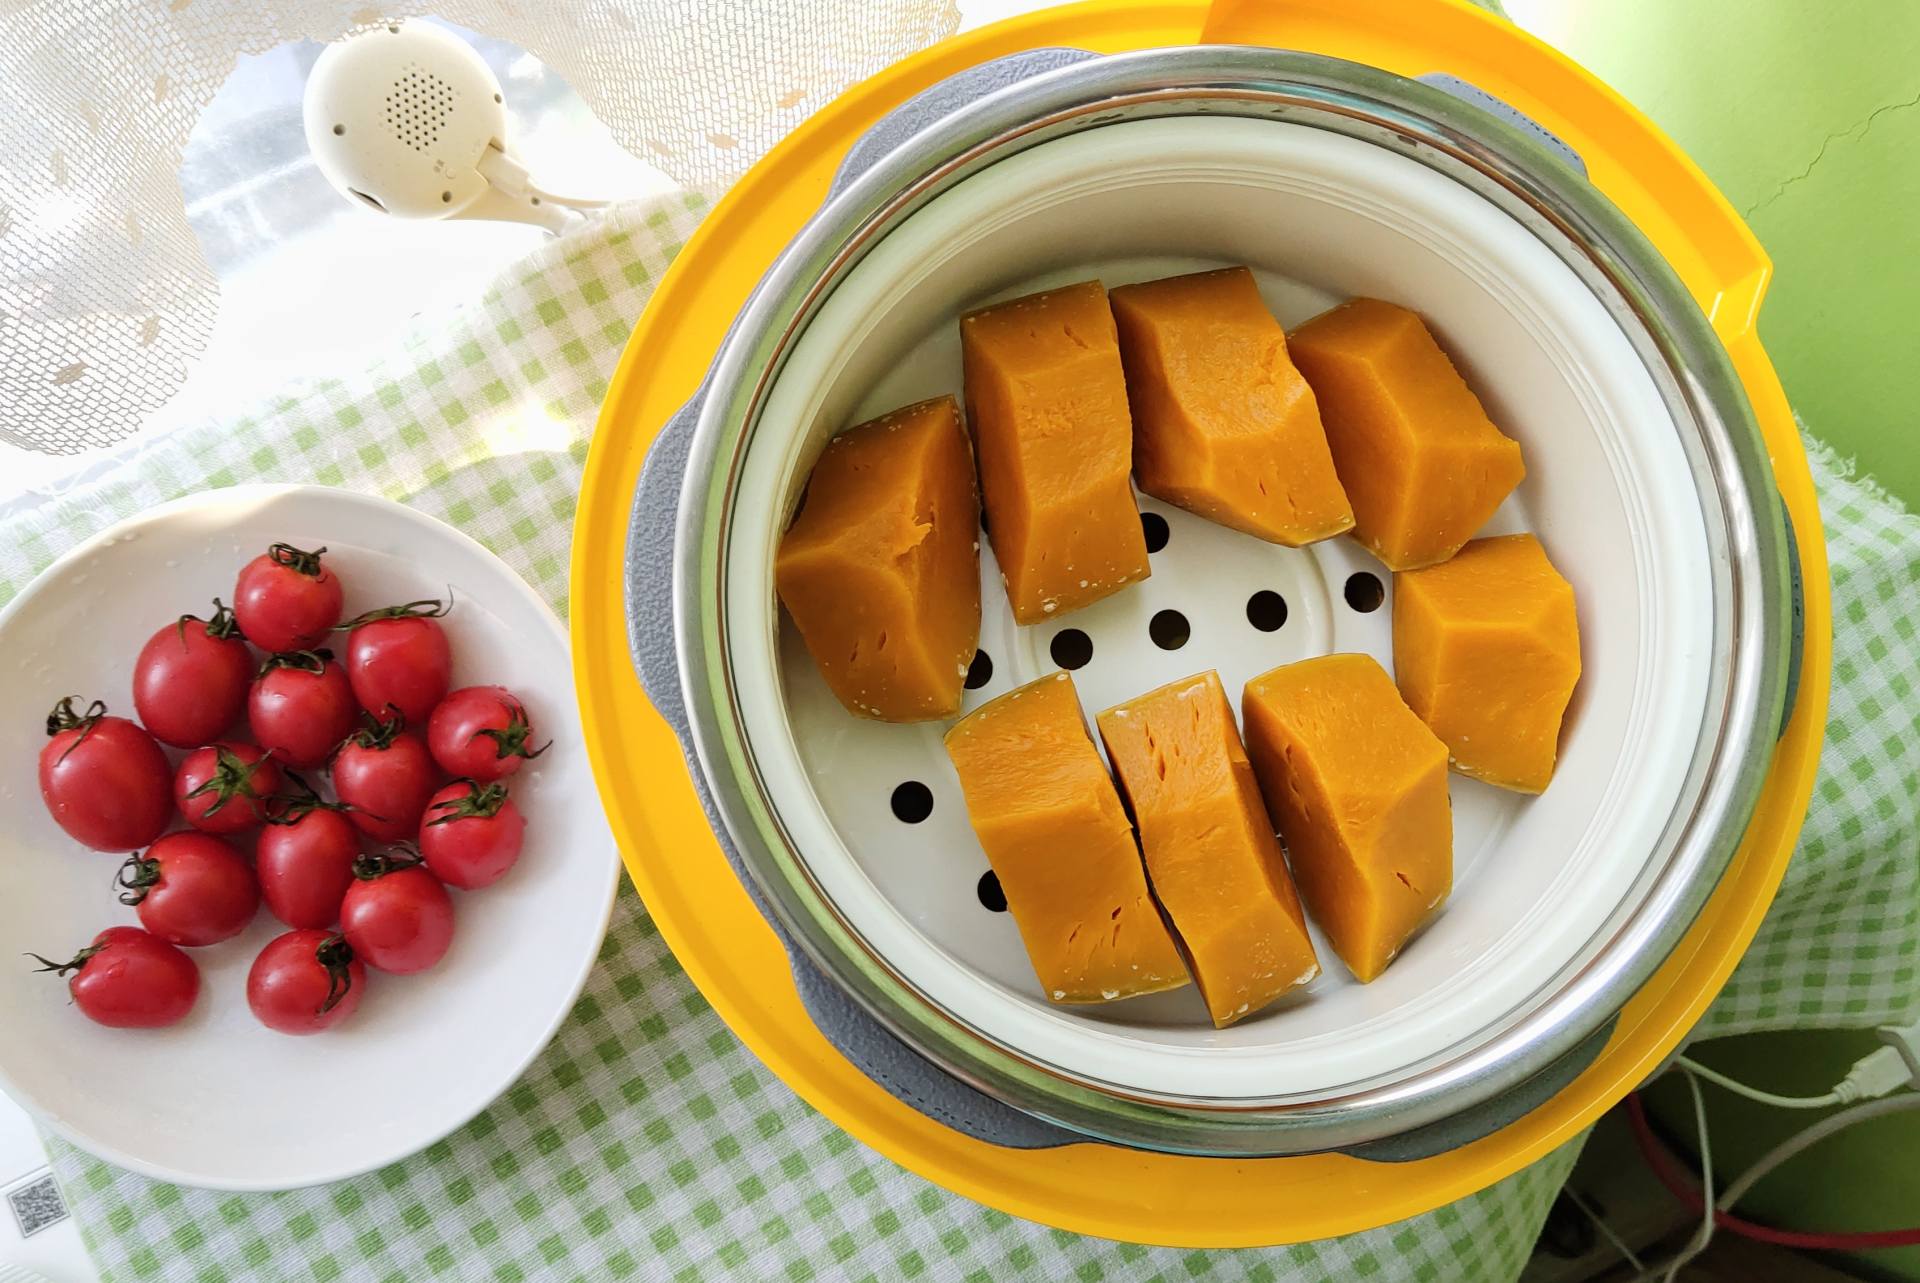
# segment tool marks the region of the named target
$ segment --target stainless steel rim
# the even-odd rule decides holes
[[[674,608],[680,675],[697,753],[721,818],[771,911],[810,959],[893,1032],[955,1076],[1038,1117],[1096,1138],[1174,1152],[1247,1155],[1298,1153],[1359,1144],[1433,1122],[1514,1088],[1582,1041],[1617,1011],[1666,958],[1706,901],[1738,844],[1762,788],[1787,684],[1789,612],[1786,539],[1765,450],[1742,388],[1708,323],[1662,258],[1624,216],[1540,140],[1434,89],[1369,67],[1305,53],[1200,47],[1112,56],[1046,73],[981,99],[918,134],[831,200],[776,261],[721,351],[692,445],[675,548]],[[1358,1083],[1338,1098],[1235,1100],[1144,1098],[1062,1074],[988,1038],[932,1004],[863,944],[819,891],[769,803],[735,709],[722,583],[736,471],[752,440],[761,404],[794,341],[833,287],[886,231],[941,191],[998,160],[1049,139],[1125,120],[1207,113],[1284,120],[1346,134],[1401,152],[1467,186],[1527,226],[1597,294],[1634,345],[1678,424],[1699,495],[1716,577],[1710,693],[1692,764],[1655,854],[1631,892],[1577,958],[1495,1026],[1387,1080]]]

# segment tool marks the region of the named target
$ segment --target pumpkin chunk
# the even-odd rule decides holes
[[[1167,912],[1216,1027],[1226,1027],[1318,974],[1318,963],[1295,891],[1217,673],[1209,671],[1165,686],[1098,714],[1097,725],[1136,820],[1153,893]]]
[[[1146,546],[1131,485],[1132,430],[1114,323],[1101,283],[1090,281],[1005,302],[961,318],[966,399],[977,451],[990,536],[1017,623],[1031,624],[1097,601],[1150,574]]]
[[[1204,517],[1271,542],[1296,547],[1338,534],[1354,526],[1354,515],[1333,465],[1313,391],[1290,360],[1284,331],[1263,303],[1249,268],[1237,267],[1119,287],[1110,292],[1134,423],[1134,466],[1140,489]]]
[[[978,554],[979,508],[970,446],[954,398],[946,396],[911,405],[849,429],[829,442],[813,469],[802,507],[780,543],[776,564],[776,589],[834,694],[854,714],[887,722],[948,718],[959,711],[965,674],[976,649],[980,617]]]
[[[1405,701],[1447,747],[1456,770],[1501,787],[1529,793],[1543,792],[1553,775],[1562,718],[1581,671],[1578,625],[1573,587],[1556,571],[1534,534],[1475,540],[1444,564],[1396,575],[1393,629],[1396,677]]]
[[[1092,1003],[1176,988],[1188,982],[1185,967],[1148,888],[1139,850],[1112,781],[1090,739],[1072,681],[1064,671],[1040,679],[985,704],[949,730],[945,742],[962,786],[971,823],[997,876],[1043,989],[1057,1003]]]
[[[1417,313],[1379,300],[1357,297],[1307,322],[1291,337],[1291,357],[1315,392],[1336,470],[1354,510],[1354,536],[1392,570],[1410,570],[1445,561],[1473,536],[1526,474],[1518,443],[1499,432]]]
[[[1452,888],[1452,832],[1445,747],[1406,705],[1385,671],[1369,655],[1337,654],[1298,661],[1252,679],[1244,691],[1242,714],[1249,757],[1279,830],[1305,905],[1354,975],[1364,983],[1376,978]]]

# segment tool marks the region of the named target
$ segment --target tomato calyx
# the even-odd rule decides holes
[[[453,607],[453,594],[450,586],[446,600],[434,599],[422,599],[398,605],[371,610],[337,625],[335,631],[348,631],[369,623],[384,620],[408,618],[438,618],[449,614]]]
[[[351,745],[367,750],[384,751],[391,747],[406,725],[404,714],[397,706],[390,703],[385,705],[390,715],[385,720],[370,712],[362,712],[361,717],[363,725],[342,743],[341,748]]]
[[[334,934],[322,941],[315,949],[314,959],[326,972],[329,984],[326,998],[316,1010],[316,1015],[323,1015],[334,1008],[350,991],[352,984],[350,967],[354,959],[354,951],[343,935]]]
[[[325,647],[317,649],[275,653],[266,657],[257,673],[257,677],[263,677],[276,669],[282,668],[309,673],[317,676],[323,674],[327,663],[334,659],[333,652]]]
[[[430,809],[447,813],[429,821],[428,828],[468,818],[494,818],[508,799],[508,788],[498,781],[483,786],[470,778],[462,778],[452,782],[468,786],[469,792],[465,795],[434,803]]]
[[[118,898],[123,905],[136,906],[143,902],[151,890],[161,879],[161,867],[159,861],[136,852],[129,855],[117,871],[115,877],[115,886],[122,890]]]
[[[189,622],[202,622],[204,634],[215,641],[231,639],[246,640],[233,611],[217,596],[213,601],[216,609],[212,617],[205,619],[190,613],[180,616],[175,627],[183,648],[186,643],[186,627]]]
[[[80,734],[62,753],[58,760],[64,762],[69,755],[84,742],[107,712],[107,706],[102,700],[93,700],[83,713],[76,713],[74,706],[77,696],[68,696],[61,699],[45,719],[46,735],[53,737],[70,730],[79,730]]]
[[[215,745],[215,770],[205,781],[184,796],[189,800],[211,793],[216,797],[203,813],[204,818],[215,815],[236,799],[245,799],[255,804],[255,815],[265,816],[269,808],[261,805],[274,800],[275,795],[258,793],[253,786],[253,776],[272,759],[272,749],[256,760],[248,762],[227,748]]]
[[[325,800],[301,774],[282,767],[282,776],[292,783],[293,789],[273,795],[270,801],[275,804],[265,822],[272,825],[292,826],[316,810],[326,810],[344,813],[359,809],[347,803]]]
[[[424,859],[414,843],[402,840],[391,844],[384,851],[362,853],[356,857],[351,867],[354,877],[361,881],[373,881],[388,874],[424,864]]]
[[[36,953],[24,954],[42,964],[34,970],[40,972],[49,972],[57,976],[64,976],[81,968],[91,958],[102,951],[107,946],[100,944],[94,944],[81,949],[68,962],[58,963]]]
[[[319,578],[322,573],[321,557],[328,549],[324,546],[308,552],[286,543],[275,543],[270,546],[266,555],[276,564],[310,578]]]
[[[507,727],[482,729],[477,733],[494,740],[497,761],[515,757],[531,760],[539,757],[552,747],[552,740],[537,748],[528,748],[533,733],[523,707],[515,702],[508,704],[509,721]]]

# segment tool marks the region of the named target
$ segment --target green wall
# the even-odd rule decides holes
[[[1911,503],[1920,499],[1920,123],[1920,3],[1915,0],[1507,0],[1508,14],[1594,71],[1655,120],[1702,166],[1767,247],[1777,270],[1761,319],[1761,333],[1793,404],[1807,423]]]

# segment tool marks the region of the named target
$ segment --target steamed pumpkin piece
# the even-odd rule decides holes
[[[1132,430],[1114,323],[1104,288],[1095,280],[1017,299],[963,316],[961,323],[966,399],[978,456],[989,534],[1017,623],[1032,624],[1099,600],[1150,574],[1140,517],[1131,487]]]
[[[1318,963],[1295,891],[1218,675],[1211,671],[1170,684],[1098,714],[1098,728],[1137,823],[1152,890],[1168,914],[1215,1026],[1225,1028],[1318,974]]]
[[[1525,475],[1519,444],[1499,431],[1417,313],[1376,299],[1357,298],[1308,321],[1291,336],[1291,357],[1315,392],[1336,470],[1354,510],[1354,536],[1392,570],[1412,570],[1447,560],[1476,533]]]
[[[1535,535],[1523,534],[1473,541],[1447,563],[1396,576],[1393,631],[1396,678],[1407,703],[1447,747],[1456,770],[1495,785],[1529,794],[1544,791],[1553,776],[1562,718],[1581,671],[1579,635],[1573,587],[1556,571]]]
[[[899,722],[946,718],[958,713],[966,671],[976,650],[980,616],[977,495],[970,447],[955,400],[949,396],[916,403],[850,429],[829,442],[813,469],[801,509],[780,543],[776,564],[776,590],[830,687],[843,705],[860,717]]]
[[[1406,705],[1386,672],[1369,655],[1337,654],[1300,661],[1256,677],[1245,687],[1242,712],[1247,751],[1280,834],[1304,904],[1353,974],[1364,983],[1377,977],[1416,930],[1449,894],[1452,878],[1452,832],[1445,747]]]
[[[946,746],[960,780],[972,825],[998,878],[1044,992],[1057,1003],[1093,1003],[1176,988],[1187,983],[1187,972],[1149,891],[1132,830],[1109,775],[1087,733],[1077,694],[1067,673],[1054,673],[985,704],[947,732]]]
[[[1262,301],[1249,268],[1237,267],[1119,287],[1110,292],[1134,423],[1134,469],[1141,490],[1221,524],[1275,543],[1296,547],[1336,535],[1354,526],[1353,513],[1334,466],[1313,392],[1289,358],[1284,332]]]

